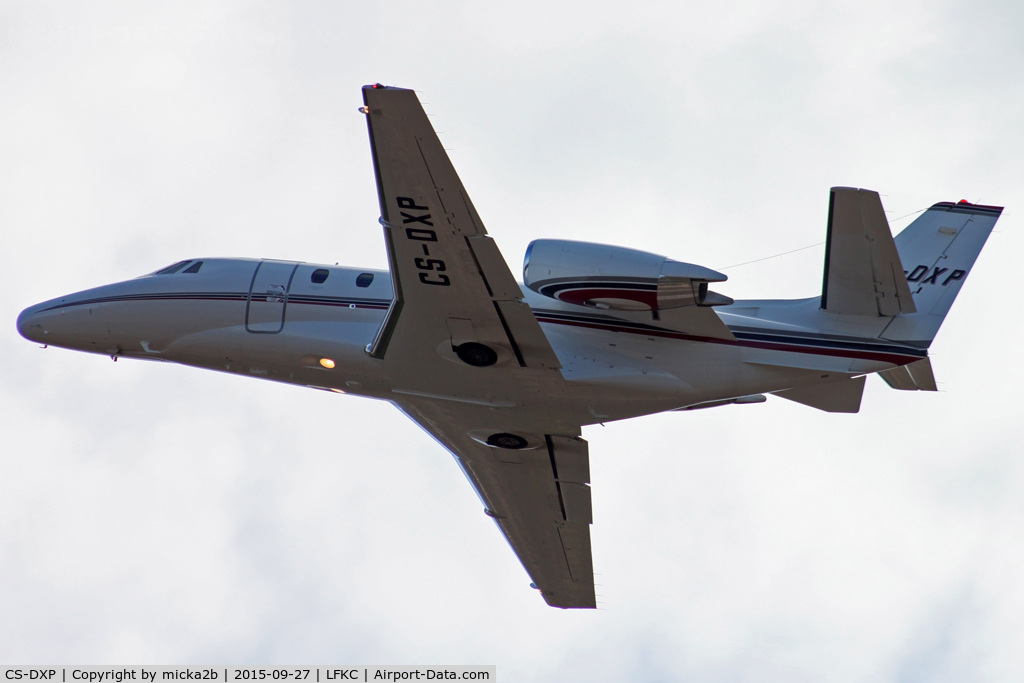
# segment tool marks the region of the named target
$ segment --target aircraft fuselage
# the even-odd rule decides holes
[[[161,361],[386,400],[405,393],[500,408],[547,401],[553,397],[463,395],[430,381],[392,372],[387,363],[365,353],[384,318],[393,294],[389,272],[296,262],[247,259],[195,259],[172,273],[149,275],[64,296],[26,309],[17,320],[21,335],[43,344],[111,356]],[[736,303],[717,311],[737,337],[735,341],[695,337],[645,313],[605,312],[550,300],[523,287],[523,297],[531,306],[561,363],[570,394],[556,399],[585,425],[830,381],[852,372],[871,373],[923,358],[923,350],[882,342],[839,329],[827,334],[829,316],[818,309],[816,300]],[[451,354],[452,372],[487,373],[497,369],[468,367]]]

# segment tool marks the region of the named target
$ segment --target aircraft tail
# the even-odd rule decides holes
[[[896,247],[911,291],[916,312],[897,315],[881,334],[881,338],[898,341],[925,348],[930,345],[991,232],[1003,209],[999,207],[970,204],[963,200],[959,203],[941,202],[932,206],[894,238]]]

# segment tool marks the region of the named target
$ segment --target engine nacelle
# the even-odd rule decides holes
[[[607,245],[561,240],[540,239],[532,242],[527,249],[524,264],[524,283],[532,290],[549,297],[568,303],[606,309],[637,311],[659,310],[687,306],[710,306],[732,304],[732,299],[708,290],[708,283],[726,281],[728,276],[701,266],[675,261],[665,257],[637,250]]]

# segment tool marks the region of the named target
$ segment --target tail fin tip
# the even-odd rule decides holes
[[[880,336],[884,338],[927,348],[933,340],[1002,212],[1004,207],[971,203],[962,200],[958,202],[940,202],[933,205],[895,237],[894,241],[912,294],[916,312],[895,317]]]

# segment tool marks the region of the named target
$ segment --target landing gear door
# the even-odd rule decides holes
[[[298,264],[294,262],[269,261],[265,260],[258,265],[252,281],[248,297],[245,325],[248,332],[268,334],[279,333],[283,328],[287,300],[291,282]]]

